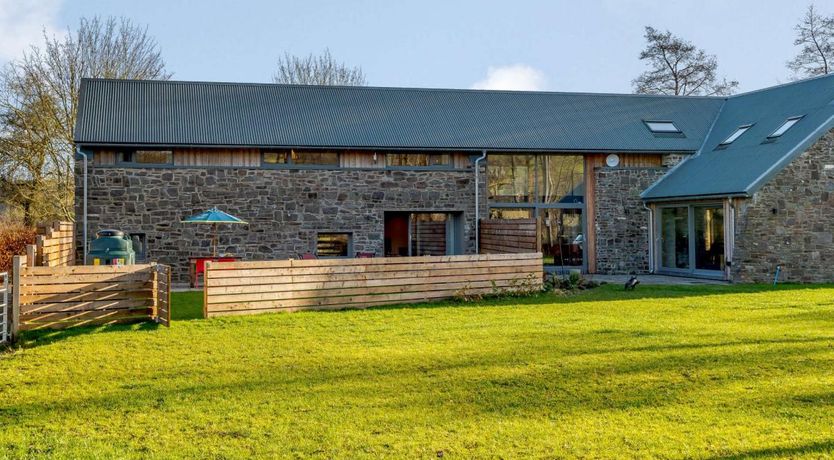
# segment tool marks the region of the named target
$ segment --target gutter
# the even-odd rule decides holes
[[[476,159],[474,163],[475,171],[475,254],[479,254],[479,222],[480,218],[479,193],[480,188],[479,171],[480,162],[487,158],[487,151],[483,149],[481,156]]]

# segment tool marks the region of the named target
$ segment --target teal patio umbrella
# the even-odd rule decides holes
[[[211,224],[213,228],[212,246],[213,250],[213,257],[217,257],[217,242],[218,238],[217,227],[218,224],[247,224],[247,222],[220,210],[216,207],[214,207],[202,213],[190,217],[181,221],[182,223]]]

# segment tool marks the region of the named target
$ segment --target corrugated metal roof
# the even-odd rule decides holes
[[[702,143],[723,101],[719,98],[501,91],[278,85],[194,82],[87,79],[82,82],[75,137],[78,145],[107,144],[257,146],[473,149],[513,149],[587,151],[695,151]],[[642,120],[672,120],[684,133],[686,137],[656,137],[648,131]]]
[[[750,195],[781,169],[834,126],[834,74],[729,97],[726,101],[706,141],[697,154],[680,165],[643,193],[643,198],[647,200],[660,200],[680,197]],[[774,142],[766,142],[766,138],[784,123],[786,119],[794,116],[804,116],[800,121]],[[753,124],[751,128],[726,148],[717,149],[720,143],[727,139],[740,125]]]

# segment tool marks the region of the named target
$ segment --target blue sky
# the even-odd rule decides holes
[[[285,52],[303,55],[329,47],[335,58],[362,67],[373,86],[520,88],[561,91],[630,92],[632,79],[645,68],[637,57],[643,45],[643,25],[671,30],[719,57],[721,74],[740,81],[742,90],[755,89],[787,81],[790,75],[784,64],[795,54],[793,28],[809,3],[804,2],[765,0],[719,0],[477,1],[242,1],[210,1],[0,0],[0,62],[17,56],[27,43],[39,40],[41,28],[56,33],[76,25],[81,16],[122,15],[147,26],[160,45],[167,64],[175,79],[192,80],[269,82],[277,58]],[[830,1],[816,3],[823,13],[834,14],[834,7]]]

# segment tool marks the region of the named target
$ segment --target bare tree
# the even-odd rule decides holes
[[[640,53],[640,60],[646,61],[650,68],[632,81],[634,92],[643,94],[682,95],[731,95],[738,86],[738,81],[729,81],[725,78],[719,78],[717,74],[718,63],[715,56],[707,54],[690,43],[668,31],[661,32],[649,26],[645,27],[646,48]]]
[[[807,9],[804,17],[794,28],[797,34],[794,45],[801,47],[799,54],[786,64],[793,73],[796,78],[802,78],[828,74],[834,70],[834,16],[827,17],[817,12],[812,3]]]
[[[132,24],[128,19],[104,18],[81,19],[78,29],[61,38],[45,36],[43,47],[34,46],[19,60],[7,65],[0,76],[0,183],[1,199],[24,210],[24,219],[28,221],[45,218],[72,218],[74,147],[73,137],[81,78],[89,77],[124,79],[170,79],[156,41],[148,35],[146,28]],[[45,193],[49,193],[51,209],[35,211]]]
[[[364,73],[360,67],[349,67],[343,63],[337,62],[332,56],[328,48],[319,57],[311,54],[306,57],[293,56],[287,53],[278,60],[276,72],[273,76],[273,82],[284,84],[319,85],[363,86],[367,84]]]

